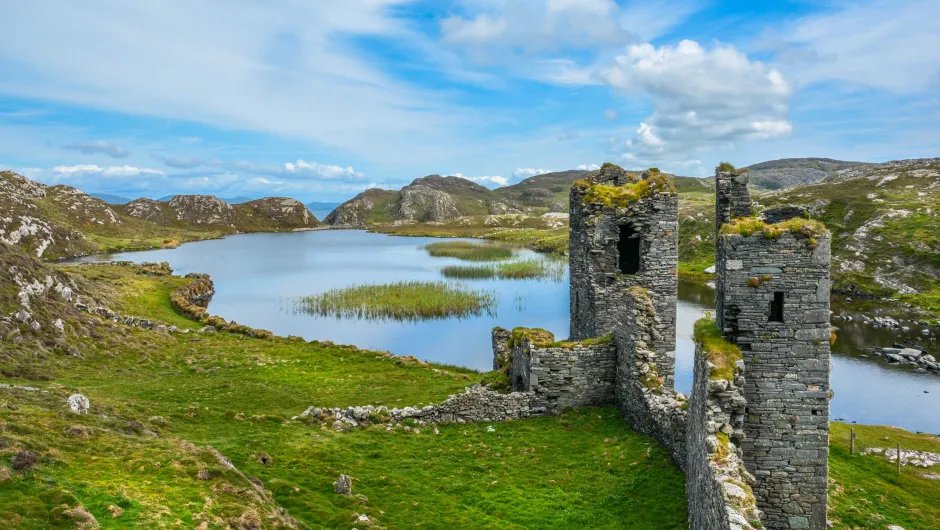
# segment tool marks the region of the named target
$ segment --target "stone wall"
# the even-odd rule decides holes
[[[570,193],[570,229],[569,242],[571,329],[571,340],[582,340],[611,333],[624,310],[626,292],[629,287],[639,286],[652,290],[659,318],[656,350],[663,352],[659,369],[666,387],[674,388],[675,324],[678,284],[677,274],[678,252],[678,193],[666,190],[651,191],[646,195],[626,204],[607,206],[603,202],[587,200],[589,188],[575,185]],[[621,230],[630,225],[640,240],[640,270],[633,275],[620,272],[618,244]],[[605,166],[604,170],[592,177],[592,182],[620,186],[631,182],[623,171],[615,166]]]
[[[689,521],[691,530],[753,530],[760,518],[751,488],[755,479],[743,467],[741,445],[744,435],[743,428],[745,405],[742,389],[744,380],[739,371],[732,381],[711,376],[713,366],[700,344],[696,344],[694,371],[694,386],[688,402],[688,422],[686,430],[686,492],[689,509]]]
[[[625,307],[614,333],[617,358],[615,400],[626,422],[633,430],[650,436],[666,448],[679,467],[684,470],[686,466],[685,445],[685,427],[686,421],[685,400],[664,384],[664,377],[657,372],[663,353],[654,349],[654,345],[658,343],[659,319],[650,292],[640,288],[635,287],[627,290],[624,297]]]
[[[526,418],[532,415],[543,414],[547,411],[532,404],[532,393],[516,392],[505,394],[497,392],[483,385],[474,385],[465,389],[463,393],[450,396],[443,402],[422,407],[387,408],[386,406],[374,406],[370,405],[341,408],[330,408],[310,407],[294,419],[306,419],[332,422],[334,428],[356,427],[364,421],[382,422],[400,422],[410,419],[427,424],[481,421],[502,421]]]
[[[545,410],[549,413],[558,414],[568,407],[604,406],[613,404],[617,353],[614,345],[609,341],[596,344],[586,344],[575,342],[558,343],[554,345],[538,345],[514,330],[517,337],[512,347],[509,375],[513,391],[531,393],[532,407]]]
[[[821,234],[810,237],[786,231],[778,236],[722,234],[718,243],[717,281],[723,298],[719,324],[725,337],[742,349],[744,364],[744,394],[747,406],[744,428],[743,457],[748,470],[757,477],[754,492],[766,527],[772,529],[826,529],[827,480],[828,476],[829,370],[830,351],[829,296],[830,235]],[[770,321],[776,292],[783,302],[781,321]]]
[[[722,171],[720,167],[716,169],[716,242],[722,226],[736,218],[743,217],[750,217],[752,213],[750,194],[747,188],[749,177],[748,172]],[[723,284],[716,282],[716,306],[718,325],[722,327],[724,296]],[[718,262],[722,259],[721,249],[719,246],[716,250],[716,271]]]

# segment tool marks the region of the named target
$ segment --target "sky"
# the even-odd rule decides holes
[[[89,192],[157,198],[182,192],[234,197],[290,196],[305,201],[342,201],[370,187],[395,189],[427,174],[459,175],[490,187],[511,184],[540,173],[615,163],[630,169],[653,167],[681,175],[706,176],[725,159],[739,166],[780,158],[809,156],[873,162],[940,155],[940,0],[847,1],[549,0],[164,0],[144,3],[115,0],[0,0],[5,29],[0,44],[0,166],[47,184],[68,184]]]

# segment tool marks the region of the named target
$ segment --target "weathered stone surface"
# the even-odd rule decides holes
[[[335,493],[345,495],[350,495],[351,493],[352,479],[347,475],[341,474],[335,483]]]
[[[67,400],[67,404],[72,412],[78,414],[87,414],[90,407],[90,403],[87,397],[81,394],[72,394]]]

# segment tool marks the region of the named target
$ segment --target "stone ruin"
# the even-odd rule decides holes
[[[570,197],[571,340],[559,342],[547,331],[535,329],[493,330],[494,368],[507,370],[514,395],[528,398],[530,410],[557,415],[568,407],[616,405],[631,428],[657,440],[686,474],[689,520],[693,530],[770,528],[793,530],[826,528],[828,457],[830,328],[829,323],[830,236],[820,225],[791,218],[800,212],[774,211],[771,225],[752,217],[747,175],[723,163],[716,171],[716,292],[717,320],[697,322],[693,390],[688,399],[674,389],[678,248],[678,194],[662,174],[652,169],[636,177],[610,164],[573,186]]]

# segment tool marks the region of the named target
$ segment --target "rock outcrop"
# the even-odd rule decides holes
[[[235,206],[238,216],[238,227],[244,231],[249,231],[255,223],[253,221],[259,221],[267,225],[272,225],[277,229],[287,229],[310,228],[319,226],[319,222],[310,212],[305,205],[296,199],[280,197],[270,197],[246,202]]]

